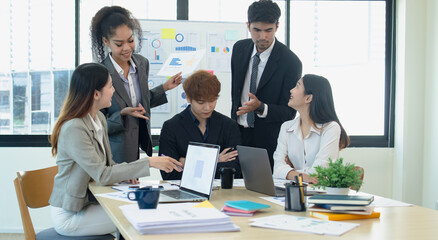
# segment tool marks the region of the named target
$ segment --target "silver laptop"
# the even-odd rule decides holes
[[[257,192],[272,196],[285,196],[285,189],[274,185],[274,181],[272,175],[268,154],[266,149],[251,147],[237,145],[236,147],[238,152],[239,159],[246,189]]]
[[[189,142],[188,148],[183,172],[180,186],[178,190],[169,190],[161,191],[159,201],[160,203],[171,202],[181,202],[202,201],[210,199],[213,182],[216,170],[217,162],[220,151],[220,146],[211,144],[193,142]]]

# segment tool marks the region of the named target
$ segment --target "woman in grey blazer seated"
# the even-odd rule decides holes
[[[93,180],[100,184],[105,185],[149,175],[149,168],[153,167],[167,172],[178,171],[178,167],[183,165],[171,157],[148,157],[129,163],[117,164],[113,161],[107,133],[107,123],[104,116],[100,110],[111,106],[111,98],[114,92],[111,78],[107,69],[102,65],[95,63],[88,63],[79,66],[73,73],[67,97],[61,111],[50,138],[53,156],[57,156],[58,173],[55,177],[53,189],[49,202],[51,206],[52,218],[55,229],[59,234],[69,236],[100,235],[115,232],[116,228],[101,206],[97,203],[88,189],[89,182]]]

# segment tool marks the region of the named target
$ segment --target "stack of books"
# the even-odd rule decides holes
[[[226,215],[215,208],[207,201],[195,206],[191,203],[159,204],[157,209],[139,209],[137,204],[131,204],[120,206],[120,208],[125,216],[140,234],[158,234],[181,233],[217,232],[240,231],[240,228],[232,223],[229,216]]]
[[[374,206],[370,205],[373,202],[374,198],[373,196],[361,196],[341,195],[337,195],[319,194],[309,197],[308,203],[314,204],[307,209],[312,213],[309,214],[313,217],[325,220],[332,220],[336,221],[341,220],[352,220],[357,219],[376,218],[380,218],[380,212],[374,212]]]
[[[222,209],[222,211],[226,214],[230,216],[253,216],[256,211],[263,209],[269,208],[271,206],[264,204],[262,204],[246,200],[240,200],[238,201],[227,201],[226,200],[225,205]]]

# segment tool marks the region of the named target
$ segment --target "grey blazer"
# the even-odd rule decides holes
[[[132,162],[139,158],[139,145],[150,157],[152,153],[152,140],[150,130],[150,122],[130,116],[121,117],[120,112],[124,107],[133,107],[129,95],[126,90],[120,77],[113,65],[109,56],[101,63],[103,63],[108,69],[112,78],[115,91],[112,98],[112,103],[111,107],[100,110],[106,115],[108,123],[108,134],[114,161],[118,163],[125,162]],[[132,59],[137,67],[138,78],[141,90],[142,104],[146,112],[146,117],[150,118],[150,108],[166,103],[168,102],[162,84],[149,91],[148,82],[149,64],[147,59],[138,54],[133,54]]]
[[[90,118],[87,116],[83,118],[75,118],[64,123],[61,129],[58,142],[58,152],[56,162],[58,166],[58,173],[54,179],[54,184],[51,196],[49,202],[52,206],[64,208],[63,209],[77,212],[90,203],[89,198],[88,183],[93,180],[100,184],[105,185],[111,184],[125,180],[141,177],[149,175],[149,162],[148,158],[141,159],[131,163],[115,164],[112,160],[111,152],[106,131],[107,125],[104,115],[99,111],[97,115],[101,122],[105,132],[103,141],[106,157],[104,151],[98,141],[96,132]]]

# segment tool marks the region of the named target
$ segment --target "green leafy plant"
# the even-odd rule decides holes
[[[356,168],[357,167],[353,164],[348,163],[344,165],[343,162],[343,158],[338,159],[334,161],[329,157],[329,165],[327,168],[320,166],[315,166],[316,173],[309,175],[312,177],[316,177],[319,182],[313,185],[316,187],[322,187],[324,190],[326,187],[341,188],[348,188],[353,187],[353,189],[358,190],[362,183],[361,177],[362,171]]]

